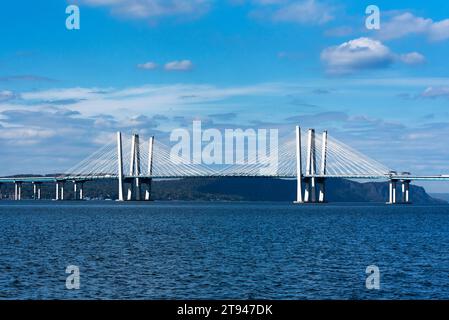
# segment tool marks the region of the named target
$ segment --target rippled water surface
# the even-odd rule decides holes
[[[0,205],[0,298],[37,299],[122,298],[126,299],[213,298],[326,299],[416,299],[449,299],[449,207],[387,206],[383,205],[359,206],[352,205],[298,206],[291,204],[249,203],[183,203],[119,204],[112,202],[81,202],[77,203],[31,202],[16,203],[3,201]],[[366,267],[375,264],[381,269],[381,289],[377,291],[365,289]],[[78,265],[81,273],[81,290],[67,290],[65,268],[69,265]]]

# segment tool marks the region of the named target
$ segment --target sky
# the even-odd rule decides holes
[[[193,120],[202,120],[206,127],[227,128],[241,127],[294,129],[295,125],[322,130],[391,168],[416,174],[449,174],[449,63],[449,1],[386,1],[280,0],[67,0],[19,1],[3,1],[0,15],[0,174],[63,172],[112,139],[117,130],[165,138],[173,128],[190,126]],[[377,5],[380,10],[380,30],[368,30],[365,25],[367,5]],[[66,29],[66,6],[76,4],[80,11],[80,30]],[[449,185],[442,183],[424,185],[432,192],[449,192]]]

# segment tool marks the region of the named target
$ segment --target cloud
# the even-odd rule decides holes
[[[180,61],[174,61],[166,63],[164,67],[166,71],[188,71],[192,69],[193,67],[193,65],[191,61],[189,60],[182,60]]]
[[[46,77],[35,75],[15,75],[13,76],[8,76],[0,77],[0,81],[3,82],[21,81],[40,82],[55,82],[56,80]]]
[[[379,69],[388,67],[398,60],[407,64],[415,64],[424,62],[424,57],[420,54],[415,52],[402,55],[396,55],[386,46],[379,41],[364,37],[351,40],[340,45],[329,47],[323,50],[321,54],[321,60],[325,63],[328,74],[348,74],[363,70],[374,69]]]
[[[399,60],[406,64],[412,65],[421,64],[425,62],[425,58],[422,54],[415,52],[411,52],[413,53],[410,53],[399,55]]]
[[[212,1],[210,0],[81,0],[81,3],[91,6],[98,7],[109,7],[113,15],[123,16],[135,19],[154,19],[164,17],[182,16],[193,17],[200,16],[209,11]]]
[[[233,112],[231,112],[227,113],[211,114],[210,113],[209,117],[219,120],[223,121],[234,120],[236,117],[237,119],[237,114]]]
[[[0,91],[0,103],[6,101],[8,101],[14,98],[15,98],[15,94],[11,91],[7,90],[2,90],[4,91]]]
[[[418,17],[408,11],[395,16],[386,22],[382,22],[381,28],[378,32],[380,39],[387,40],[396,39],[411,35],[422,35],[426,37],[431,41],[443,41],[449,39],[449,19],[442,20],[436,22],[431,19],[427,18]]]
[[[334,17],[329,6],[318,2],[314,0],[305,0],[307,1],[294,2],[283,7],[274,12],[272,16],[273,21],[284,22],[292,22],[302,24],[318,24],[320,25],[328,22],[334,19]]]
[[[445,87],[429,87],[424,90],[424,92],[422,92],[420,96],[424,98],[438,98],[440,97],[449,98],[449,86]]]
[[[141,69],[149,70],[153,70],[157,68],[159,66],[155,63],[150,61],[151,62],[147,62],[142,64],[138,64],[137,67]]]
[[[296,23],[306,25],[322,25],[334,19],[334,9],[331,5],[315,0],[292,1],[288,0],[257,0],[252,2],[257,8],[251,12],[250,15],[257,18],[268,19],[274,22]]]
[[[324,123],[328,124],[331,123],[336,123],[343,122],[347,121],[349,117],[346,113],[337,111],[331,111],[327,112],[323,112],[312,114],[308,114],[289,117],[285,119],[287,122],[294,123],[301,123],[302,126],[308,126],[312,125],[313,126],[317,123],[323,124]]]

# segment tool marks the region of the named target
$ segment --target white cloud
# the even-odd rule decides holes
[[[20,95],[22,99],[17,105],[0,105],[0,111],[15,109],[28,109],[28,104],[32,104],[34,109],[44,109],[53,108],[58,105],[48,105],[48,101],[74,100],[69,106],[71,110],[78,112],[83,117],[89,117],[103,114],[112,115],[118,119],[123,119],[133,115],[163,113],[168,111],[182,113],[191,112],[192,108],[201,108],[207,103],[213,103],[235,97],[260,96],[285,93],[287,89],[284,85],[267,83],[248,86],[220,87],[212,85],[190,85],[186,84],[168,85],[148,85],[118,89],[104,88],[57,88],[48,90],[24,92]]]
[[[412,52],[410,53],[399,55],[399,60],[406,64],[414,65],[424,63],[425,61],[425,57],[421,54],[416,52]]]
[[[422,97],[427,98],[435,98],[442,97],[449,98],[449,86],[445,87],[428,87],[421,95]]]
[[[330,21],[334,19],[330,6],[323,4],[314,0],[306,0],[304,1],[294,2],[283,7],[279,9],[274,13],[272,17],[274,21],[285,22],[293,22],[303,24],[323,24]]]
[[[149,70],[153,70],[157,68],[159,66],[155,63],[150,61],[151,62],[147,62],[142,64],[138,64],[137,67],[141,69]]]
[[[193,65],[191,61],[189,60],[182,60],[180,61],[174,61],[166,63],[164,67],[166,71],[187,71],[192,69],[193,67]]]
[[[298,1],[286,0],[254,0],[250,2],[256,7],[253,11],[251,11],[250,15],[256,18],[270,20],[276,22],[286,22],[311,25],[322,25],[334,19],[334,7],[330,5],[317,0],[302,0]]]
[[[424,62],[424,57],[420,54],[416,52],[400,55],[395,54],[386,46],[379,41],[364,37],[345,42],[340,45],[327,48],[322,51],[321,55],[321,59],[326,65],[327,72],[331,74],[348,74],[363,70],[386,68],[398,60],[407,64],[416,64]]]
[[[86,88],[75,87],[73,88],[49,89],[50,90],[35,91],[25,92],[21,94],[21,97],[26,100],[36,100],[53,101],[68,100],[72,99],[81,100],[93,99],[111,90],[112,89],[108,89]]]
[[[411,35],[423,35],[432,41],[441,41],[449,39],[449,19],[442,20],[436,22],[429,18],[418,17],[409,12],[405,12],[395,16],[388,21],[381,24],[381,28],[378,32],[381,39],[387,40],[400,38]]]
[[[338,46],[334,46],[324,49],[321,54],[321,59],[325,62],[329,73],[339,74],[350,73],[363,69],[370,69],[384,67],[389,65],[394,62],[394,57],[389,48],[384,45],[379,41],[373,40],[369,38],[359,38],[344,43]]]
[[[7,101],[12,99],[16,96],[15,95],[12,91],[6,90],[2,90],[4,91],[0,91],[0,102]]]
[[[211,0],[81,0],[81,3],[92,6],[105,7],[109,7],[113,14],[137,19],[154,18],[170,16],[198,16],[203,14],[208,11],[212,2]]]

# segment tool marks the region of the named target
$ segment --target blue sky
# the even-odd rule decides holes
[[[68,1],[55,0],[29,1],[5,1],[0,12],[2,42],[0,48],[0,175],[20,172],[39,173],[61,171],[71,166],[107,141],[116,130],[163,135],[172,128],[186,125],[199,118],[214,127],[245,126],[267,126],[293,129],[295,124],[329,130],[330,134],[394,169],[433,174],[448,173],[449,97],[449,3],[441,1],[406,1],[248,0],[90,0]],[[381,30],[366,30],[365,25],[365,7],[376,4],[381,10]],[[71,3],[80,7],[81,30],[67,30],[65,9]],[[449,186],[432,185],[431,191],[449,191]]]

